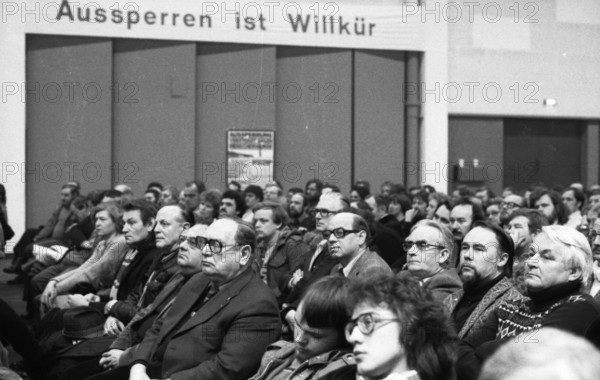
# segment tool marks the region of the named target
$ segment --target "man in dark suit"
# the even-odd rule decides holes
[[[164,319],[157,321],[147,333],[134,356],[129,379],[136,380],[154,378],[178,380],[190,379],[246,379],[257,370],[266,347],[279,338],[281,327],[276,300],[272,293],[251,268],[256,241],[256,234],[250,225],[237,218],[224,217],[214,222],[206,232],[206,238],[198,237],[194,243],[202,249],[202,272],[191,278],[182,288]]]
[[[332,269],[332,274],[340,275],[349,278],[368,278],[382,274],[387,274],[391,275],[392,271],[387,263],[376,253],[368,249],[368,243],[370,236],[369,228],[365,219],[358,215],[350,213],[339,213],[332,218],[327,228],[329,252],[334,259],[338,260],[339,264]]]

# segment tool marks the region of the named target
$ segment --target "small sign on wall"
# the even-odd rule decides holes
[[[243,190],[249,185],[256,185],[264,188],[266,184],[273,181],[274,163],[274,131],[262,130],[229,130],[227,133],[227,182],[236,181],[240,183]]]

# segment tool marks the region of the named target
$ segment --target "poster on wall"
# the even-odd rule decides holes
[[[273,182],[274,158],[274,131],[260,130],[228,130],[227,135],[227,182],[236,181],[240,183],[243,190],[249,185],[256,185],[263,188],[269,182]]]

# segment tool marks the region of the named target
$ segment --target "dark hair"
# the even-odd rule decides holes
[[[323,183],[321,180],[317,179],[313,179],[308,181],[307,180],[305,187],[305,191],[311,184],[315,184],[317,189],[320,194],[323,188]]]
[[[493,191],[487,187],[485,186],[476,189],[476,193],[479,192],[485,191],[489,199],[495,198],[495,195]]]
[[[192,180],[185,183],[185,187],[188,187],[195,186],[199,194],[206,190],[205,184],[201,181],[196,180]]]
[[[216,189],[204,190],[200,195],[200,203],[205,202],[210,203],[213,208],[213,218],[217,218],[219,214],[220,204],[222,198],[220,190]]]
[[[255,195],[259,200],[259,202],[262,202],[264,198],[263,193],[263,189],[260,187],[256,185],[250,185],[246,187],[244,191],[244,194],[251,193]]]
[[[102,194],[102,198],[106,197],[111,198],[118,198],[122,196],[122,192],[112,189],[107,189],[109,190],[105,190]]]
[[[75,197],[80,195],[80,189],[77,185],[76,187],[76,183],[68,183],[64,185],[60,188],[63,189],[68,188],[72,197]]]
[[[352,191],[356,191],[361,199],[362,200],[369,196],[370,193],[368,188],[364,186],[361,186],[357,184],[352,187]]]
[[[495,224],[488,221],[478,221],[473,224],[472,229],[479,227],[483,228],[492,232],[495,236],[498,243],[498,247],[495,247],[500,251],[499,253],[503,252],[508,254],[508,259],[506,264],[504,267],[504,274],[509,278],[511,277],[512,273],[514,257],[515,257],[515,248],[514,243],[512,239],[503,228]]]
[[[428,192],[430,194],[436,193],[436,191],[434,187],[430,185],[425,185],[422,187],[424,191]]]
[[[531,234],[535,234],[541,232],[543,226],[548,225],[548,221],[547,217],[538,210],[528,209],[517,209],[510,214],[507,223],[519,216],[522,216],[528,219],[528,229]]]
[[[413,201],[417,198],[424,202],[426,205],[428,202],[430,193],[424,190],[420,190],[420,191],[416,193],[413,197]]]
[[[458,191],[460,197],[464,197],[473,196],[474,194],[473,192],[468,186],[464,185],[460,185],[454,190],[457,191]]]
[[[353,214],[352,225],[352,229],[354,230],[361,231],[365,231],[366,235],[365,244],[368,246],[370,242],[371,238],[371,234],[368,222],[361,216],[357,214]]]
[[[357,187],[361,187],[366,189],[367,191],[367,195],[370,194],[370,184],[368,181],[364,180],[357,180],[354,186]]]
[[[288,190],[288,193],[296,194],[300,193],[304,193],[304,190],[298,187],[293,187]]]
[[[454,337],[454,329],[442,304],[433,299],[431,293],[426,290],[415,280],[409,277],[403,278],[385,275],[358,281],[351,285],[349,298],[351,307],[354,308],[358,305],[364,303],[375,306],[383,305],[391,310],[397,317],[401,326],[399,340],[405,350],[408,367],[415,370],[422,380],[451,380],[454,369],[456,346],[457,341]]]
[[[410,198],[406,195],[404,194],[394,193],[389,196],[390,200],[390,203],[395,203],[400,205],[403,213],[406,213],[412,207]]]
[[[154,196],[157,203],[160,200],[161,196],[160,192],[155,188],[149,188],[145,190],[145,194],[148,193],[152,193]]]
[[[345,326],[349,320],[350,316],[347,304],[350,283],[348,279],[344,277],[339,277],[327,276],[316,281],[308,287],[301,298],[303,321],[313,328],[335,328],[341,337],[343,342]]]
[[[2,184],[0,184],[0,204],[6,205],[7,200],[6,195],[6,190],[4,185]]]
[[[583,192],[579,189],[574,187],[570,187],[566,189],[563,193],[569,191],[573,191],[574,197],[575,198],[577,203],[581,203],[578,207],[579,210],[581,210],[585,203],[585,196]]]
[[[287,213],[281,204],[276,202],[270,201],[266,201],[264,202],[260,202],[253,207],[252,211],[255,213],[260,210],[264,209],[272,211],[272,219],[275,224],[281,224],[281,229],[285,226],[289,225],[289,218]]]
[[[236,202],[236,207],[237,215],[241,216],[245,213],[247,208],[244,197],[242,196],[240,192],[233,190],[226,190],[221,197],[221,201],[224,199],[232,199]]]
[[[384,206],[385,206],[386,212],[388,208],[390,203],[391,203],[391,199],[390,197],[383,194],[379,194],[374,197],[377,207]]]
[[[125,203],[123,206],[123,211],[127,212],[136,210],[140,210],[140,217],[144,225],[148,225],[151,221],[151,219],[155,218],[157,213],[157,209],[155,205],[149,202],[144,199],[134,199]]]
[[[477,204],[467,197],[462,197],[453,205],[451,210],[456,207],[462,205],[467,205],[471,206],[472,212],[472,225],[478,221],[485,221],[486,217],[481,205]]]
[[[160,182],[154,181],[152,182],[150,182],[147,186],[147,190],[152,188],[156,188],[161,190],[162,191],[164,189],[163,186]]]
[[[561,225],[565,224],[568,220],[567,210],[565,206],[562,202],[561,194],[555,191],[544,188],[540,188],[533,191],[530,197],[531,201],[532,208],[536,208],[535,204],[539,199],[547,194],[553,204],[556,217],[556,221]],[[549,223],[553,223],[554,221],[549,220]]]
[[[233,185],[233,186],[237,187],[237,190],[240,191],[241,189],[241,184],[239,182],[235,181],[230,181],[228,185],[229,186]]]
[[[72,206],[76,208],[78,210],[82,210],[83,208],[87,207],[87,198],[83,196],[78,196],[72,200],[71,205]]]

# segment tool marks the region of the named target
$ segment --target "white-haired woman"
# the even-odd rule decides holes
[[[600,307],[589,294],[593,278],[592,254],[590,246],[585,236],[574,229],[563,226],[554,225],[542,227],[542,232],[534,238],[526,264],[524,275],[524,288],[529,298],[502,303],[490,316],[479,331],[463,341],[459,348],[459,360],[457,366],[458,379],[476,379],[483,359],[487,357],[501,344],[505,342],[512,344],[534,343],[537,331],[542,327],[552,327],[591,339],[598,338],[593,336],[598,330],[594,327],[600,320]],[[535,345],[531,344],[531,349],[535,349]]]

